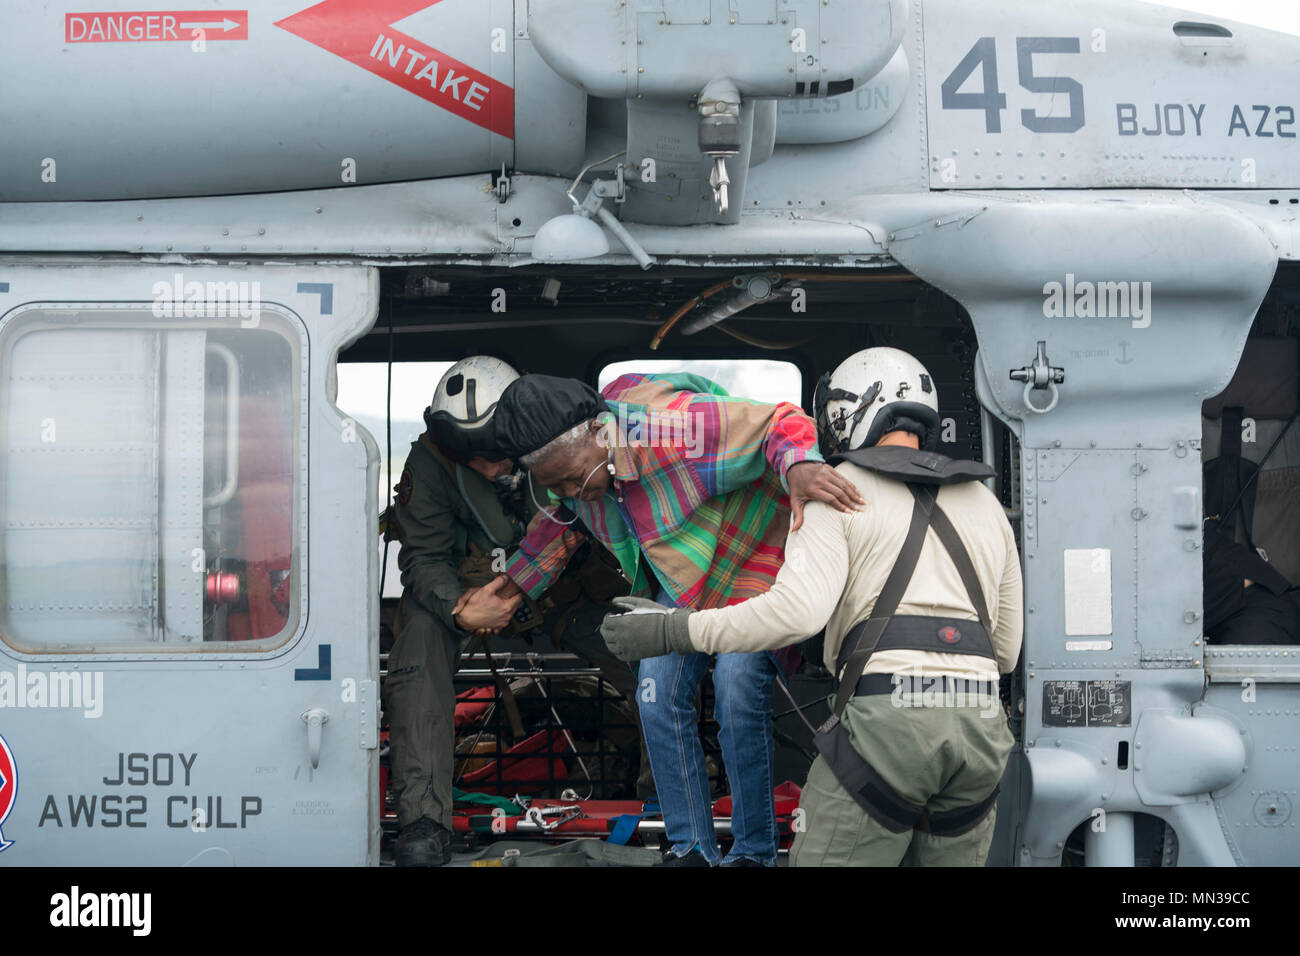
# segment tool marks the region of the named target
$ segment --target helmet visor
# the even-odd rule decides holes
[[[814,394],[814,415],[820,443],[824,452],[835,453],[846,449],[853,432],[876,400],[882,388],[882,383],[878,380],[862,395],[831,386],[831,374],[827,371],[818,382]],[[827,408],[831,401],[858,403],[852,410],[841,408],[832,416]]]

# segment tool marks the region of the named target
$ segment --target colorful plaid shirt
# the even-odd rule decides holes
[[[563,498],[553,517],[565,521],[576,515],[586,529],[612,551],[637,594],[658,589],[640,568],[642,553],[658,582],[677,606],[709,609],[736,603],[769,590],[780,568],[790,519],[786,471],[799,461],[821,461],[814,423],[794,404],[770,405],[732,397],[710,380],[690,374],[631,374],[620,377],[602,390],[615,420],[614,477],[610,491],[595,503]],[[532,597],[538,597],[552,584],[585,537],[576,524],[565,528],[539,513],[505,573]]]

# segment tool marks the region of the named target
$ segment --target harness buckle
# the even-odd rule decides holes
[[[825,734],[831,732],[840,722],[840,717],[833,713],[817,728],[817,734]]]

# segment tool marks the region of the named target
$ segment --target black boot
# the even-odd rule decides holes
[[[403,827],[398,834],[394,850],[394,860],[397,866],[429,867],[445,865],[451,859],[451,832],[430,818],[422,817],[416,821]]]
[[[710,867],[711,865],[698,848],[693,848],[689,853],[679,857],[670,849],[664,853],[663,860],[655,865],[661,867]]]

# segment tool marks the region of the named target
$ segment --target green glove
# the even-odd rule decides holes
[[[667,607],[650,600],[633,597],[618,597],[612,602],[623,612],[606,615],[601,627],[601,634],[613,654],[623,661],[634,661],[673,653],[688,654],[697,652],[689,637],[688,619],[693,610]]]

